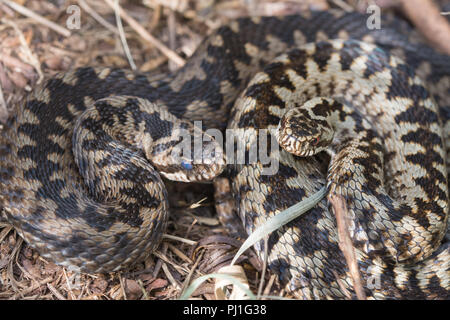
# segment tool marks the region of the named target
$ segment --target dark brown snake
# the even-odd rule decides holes
[[[167,194],[160,175],[179,181],[199,181],[212,179],[223,171],[223,154],[209,151],[217,146],[214,140],[202,146],[203,158],[215,164],[195,163],[193,153],[184,155],[181,161],[170,156],[180,142],[180,132],[186,130],[192,135],[200,131],[188,121],[202,120],[205,128],[224,129],[229,118],[229,129],[242,129],[241,139],[247,148],[256,140],[259,130],[268,129],[284,148],[275,156],[280,168],[275,175],[261,175],[263,164],[259,162],[228,166],[225,174],[231,179],[238,213],[248,234],[270,217],[310,195],[326,184],[329,193],[343,196],[352,215],[350,232],[356,251],[366,295],[371,298],[410,298],[449,299],[450,247],[446,237],[448,218],[448,193],[445,142],[450,131],[450,58],[434,51],[421,42],[409,42],[413,31],[405,22],[395,19],[383,21],[382,30],[368,30],[364,14],[327,11],[296,16],[240,19],[220,28],[204,41],[182,69],[158,81],[123,70],[83,68],[52,78],[37,88],[15,110],[0,137],[0,203],[3,208],[3,218],[12,225],[29,244],[56,263],[83,272],[110,272],[126,267],[148,256],[158,244],[167,221]],[[269,242],[269,266],[298,298],[313,299],[355,297],[350,274],[338,244],[335,218],[325,199],[309,212],[271,235]],[[323,154],[322,149],[331,154],[331,161]],[[256,249],[262,254],[260,243]]]

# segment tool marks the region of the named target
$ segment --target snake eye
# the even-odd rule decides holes
[[[192,170],[193,168],[192,164],[188,163],[190,162],[182,161],[181,164],[182,167],[187,170]]]

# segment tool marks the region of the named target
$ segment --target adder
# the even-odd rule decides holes
[[[3,216],[31,246],[56,263],[81,272],[109,272],[130,266],[146,257],[158,244],[166,224],[168,211],[167,194],[161,176],[180,181],[210,180],[224,171],[224,154],[214,139],[203,146],[203,163],[196,163],[193,151],[181,159],[171,156],[181,142],[180,133],[184,130],[193,136],[199,130],[188,121],[202,120],[205,128],[224,128],[241,129],[247,133],[242,139],[251,145],[260,129],[269,129],[284,148],[276,157],[281,166],[275,175],[261,176],[262,163],[249,163],[228,166],[225,173],[232,182],[238,212],[246,231],[250,232],[269,217],[301,200],[327,184],[329,192],[343,195],[354,215],[352,233],[367,296],[374,298],[448,298],[450,249],[444,237],[448,219],[448,192],[445,153],[450,105],[450,58],[436,52],[422,42],[410,42],[414,31],[403,21],[394,18],[383,21],[381,30],[368,30],[365,15],[331,10],[284,17],[245,18],[233,21],[206,38],[183,68],[158,81],[150,81],[148,76],[119,69],[84,67],[50,79],[38,87],[16,107],[0,136],[0,202]],[[354,297],[354,291],[345,261],[338,247],[335,220],[325,198],[307,214],[273,234],[269,240],[269,266],[298,298],[310,299]],[[331,155],[331,161],[320,151],[326,148]],[[311,122],[321,124],[325,131],[319,131]],[[297,150],[303,147],[312,147],[305,153]],[[262,254],[261,243],[256,249]]]

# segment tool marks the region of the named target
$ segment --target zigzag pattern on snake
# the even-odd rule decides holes
[[[396,20],[386,21],[382,30],[369,30],[365,27],[366,17],[355,13],[328,11],[280,18],[272,17],[237,20],[219,29],[202,43],[185,67],[161,80],[151,82],[146,75],[136,75],[123,70],[82,68],[49,80],[35,90],[15,111],[1,136],[0,198],[4,218],[42,255],[60,264],[85,272],[106,272],[123,268],[143,259],[157,246],[167,218],[167,195],[159,174],[183,181],[210,179],[224,170],[222,164],[211,167],[194,165],[189,157],[182,163],[170,161],[168,155],[177,142],[178,129],[196,130],[189,122],[175,119],[202,120],[206,127],[223,129],[231,113],[230,128],[259,129],[276,127],[288,108],[287,91],[299,90],[292,78],[285,76],[292,70],[291,77],[307,78],[314,67],[317,76],[302,97],[331,94],[343,99],[338,105],[351,105],[354,115],[342,114],[354,125],[367,122],[374,126],[374,138],[363,142],[371,146],[359,158],[350,152],[365,178],[384,180],[387,193],[399,202],[380,201],[381,185],[354,185],[349,180],[345,194],[356,213],[353,239],[358,250],[358,260],[365,284],[375,278],[376,286],[365,286],[367,296],[377,298],[449,298],[450,249],[448,243],[442,240],[447,227],[448,195],[444,152],[450,112],[450,65],[448,57],[438,54],[423,44],[408,42],[411,31],[407,25]],[[306,215],[270,236],[270,266],[299,298],[344,298],[347,291],[352,297],[353,289],[346,264],[337,244],[335,221],[324,200]],[[281,150],[279,172],[273,176],[259,176],[260,164],[233,166],[227,173],[232,180],[240,216],[247,231],[251,231],[267,218],[308,196],[324,184],[327,161],[322,154],[304,159]],[[357,81],[343,78],[344,88],[336,86],[336,82],[319,78],[329,76],[334,62],[339,70],[353,70],[355,64],[365,66]],[[333,38],[354,39],[377,44],[382,50],[357,42],[343,42],[350,50],[337,50],[338,42],[319,42]],[[335,150],[335,163],[343,163],[351,145],[344,140]],[[380,74],[392,81],[385,90],[367,80]],[[391,109],[376,96],[402,100],[402,110]],[[391,169],[406,158],[413,171],[395,172]],[[363,159],[369,156],[378,157],[378,166],[371,173]],[[386,123],[403,127],[407,132],[386,133]],[[412,86],[413,90],[394,90],[397,79]],[[358,199],[361,194],[375,197],[367,206]],[[347,171],[331,166],[340,178]],[[275,57],[286,52],[277,62],[269,64]],[[425,89],[416,74],[427,83]],[[258,105],[245,104],[246,98]],[[374,108],[360,109],[361,104]],[[266,65],[265,71],[253,78]],[[314,41],[317,45],[303,46]],[[380,138],[387,142],[380,146]]]

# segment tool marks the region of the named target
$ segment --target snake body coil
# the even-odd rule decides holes
[[[378,298],[449,298],[450,252],[448,242],[442,242],[447,228],[448,193],[444,143],[450,130],[450,61],[421,43],[415,44],[407,41],[411,31],[407,25],[397,20],[385,21],[382,30],[367,30],[365,15],[330,10],[299,16],[240,19],[220,28],[204,41],[182,69],[158,81],[122,70],[82,68],[49,80],[38,88],[17,108],[0,136],[0,199],[4,218],[42,255],[60,264],[85,272],[106,272],[125,267],[144,258],[157,245],[166,222],[167,194],[157,171],[170,179],[189,181],[210,180],[224,169],[220,162],[209,166],[194,163],[189,155],[180,164],[169,156],[178,143],[180,129],[194,133],[196,129],[187,121],[202,120],[205,127],[222,129],[230,118],[229,128],[249,130],[270,129],[286,150],[297,143],[298,135],[287,138],[303,109],[285,114],[317,95],[325,98],[312,107],[310,117],[325,122],[328,111],[338,112],[351,131],[332,123],[340,143],[331,145],[334,151],[327,181],[324,175],[327,160],[320,154],[306,158],[281,150],[279,172],[272,176],[260,176],[262,163],[250,163],[231,167],[229,172],[239,213],[247,231],[251,232],[263,221],[318,190],[323,184],[328,183],[329,191],[343,195],[354,213],[352,237],[358,252],[358,262],[365,281],[374,280],[375,286],[365,286],[367,296]],[[345,261],[339,249],[334,219],[325,200],[303,217],[289,224],[269,238],[270,266],[299,298],[342,298],[354,292]],[[378,47],[355,41],[319,41],[336,38],[362,40]],[[217,153],[205,155],[216,161]],[[292,93],[303,101],[291,100]],[[336,109],[324,108],[325,101]],[[408,89],[395,83],[408,84]],[[316,131],[308,131],[315,139]],[[251,134],[241,139],[253,139]]]
[[[372,284],[366,288],[368,296],[390,298],[420,297],[426,291],[433,298],[448,298],[449,243],[441,244],[447,230],[448,214],[448,196],[444,141],[437,106],[428,94],[417,76],[401,61],[374,46],[355,41],[332,40],[306,45],[280,56],[254,77],[236,104],[229,128],[243,130],[241,137],[249,150],[258,138],[260,129],[267,129],[275,135],[284,150],[270,156],[280,161],[278,173],[274,176],[263,175],[263,164],[258,162],[236,167],[232,173],[233,187],[238,199],[238,211],[249,234],[267,219],[319,190],[325,182],[319,160],[311,157],[330,146],[331,159],[326,180],[329,197],[337,195],[345,199],[350,217],[350,234],[356,248],[364,283]],[[351,289],[351,277],[346,268],[335,267],[346,260],[340,253],[335,219],[325,200],[307,214],[284,227],[269,238],[269,265],[287,278],[300,298],[345,298],[342,287]],[[401,279],[400,274],[410,276]],[[266,215],[257,214],[266,211]]]

